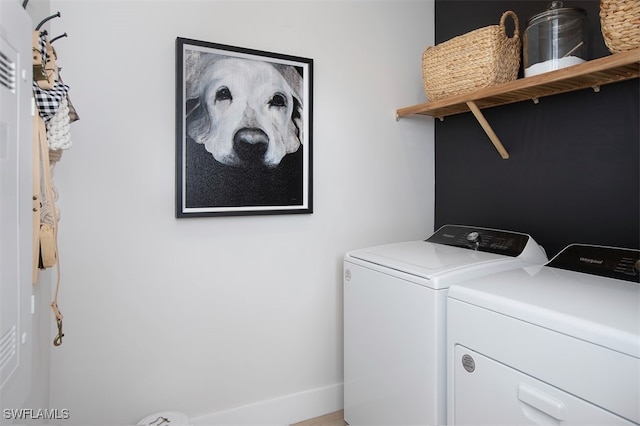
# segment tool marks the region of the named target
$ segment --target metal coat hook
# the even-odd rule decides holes
[[[60,12],[58,11],[57,13],[48,17],[44,19],[37,25],[35,29],[38,30],[42,27],[43,24],[52,19],[61,16]]]
[[[68,36],[66,32],[54,38],[50,39],[50,41],[48,42],[52,43],[57,40],[61,38],[67,37]]]

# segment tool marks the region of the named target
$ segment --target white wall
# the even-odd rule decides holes
[[[65,153],[55,172],[62,213],[60,239],[62,282],[60,301],[66,334],[62,347],[52,349],[50,407],[70,410],[69,424],[129,424],[159,410],[179,410],[194,418],[254,404],[280,399],[273,419],[241,420],[248,422],[292,422],[341,408],[342,360],[342,256],[347,250],[375,244],[426,237],[433,231],[433,124],[430,118],[395,119],[395,109],[424,101],[420,71],[421,52],[433,42],[433,1],[81,1],[51,0],[51,10],[63,13],[51,24],[53,36],[67,31],[68,37],[55,43],[65,83],[71,86],[70,96],[81,118],[72,125],[73,147]],[[178,36],[314,59],[314,115],[313,120],[314,214],[294,215],[174,219],[174,182],[175,40]],[[309,405],[300,410],[300,395]]]

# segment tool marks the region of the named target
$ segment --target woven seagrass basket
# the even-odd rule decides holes
[[[518,19],[516,13],[507,10],[501,17],[500,24],[480,28],[437,45],[428,48],[424,51],[422,61],[422,74],[425,93],[430,101],[436,100],[450,96],[471,92],[481,88],[511,81],[516,79],[520,65],[521,53],[521,44]],[[506,17],[511,17],[515,25],[514,33],[512,37],[507,36],[505,28]]]
[[[600,0],[600,16],[602,33],[606,45],[611,53],[618,53],[632,50],[640,46],[640,0]]]

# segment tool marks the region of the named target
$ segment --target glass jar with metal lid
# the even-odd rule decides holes
[[[585,62],[587,58],[587,14],[585,10],[577,8],[564,8],[562,1],[552,1],[547,10],[530,18],[527,22],[527,27],[524,33],[523,42],[524,76],[527,77]]]

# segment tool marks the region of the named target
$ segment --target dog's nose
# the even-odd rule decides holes
[[[244,164],[248,165],[257,164],[262,164],[263,159],[268,147],[268,137],[265,132],[258,128],[242,128],[236,132],[234,136],[233,149]]]

